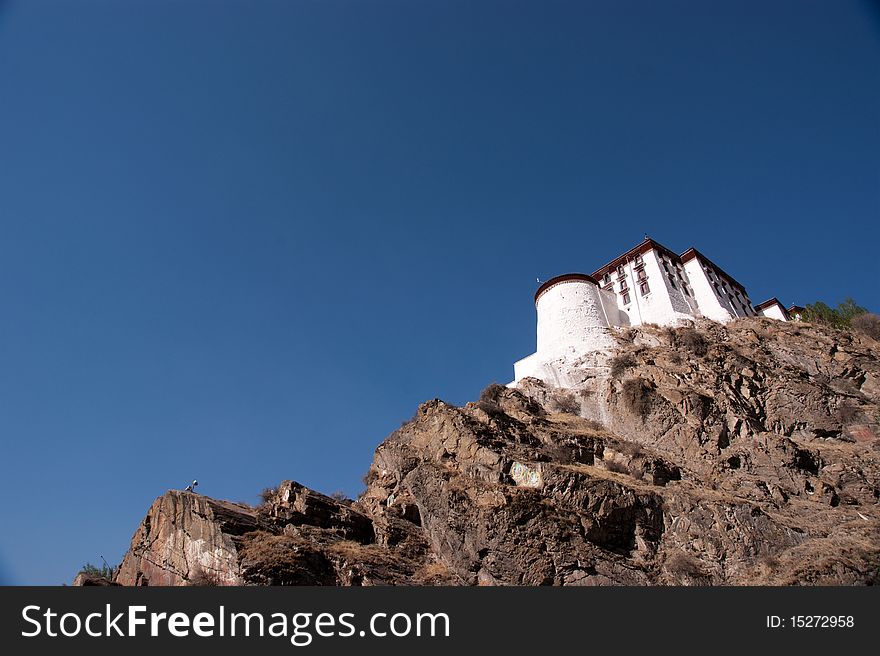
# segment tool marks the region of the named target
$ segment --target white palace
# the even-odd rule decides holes
[[[513,364],[516,382],[527,376],[547,379],[548,367],[555,369],[561,364],[593,352],[607,350],[616,343],[611,334],[613,328],[650,323],[660,325],[679,325],[697,318],[726,322],[739,317],[762,316],[785,321],[799,318],[802,308],[795,306],[786,309],[775,297],[753,306],[744,287],[696,249],[692,248],[679,255],[646,236],[644,241],[590,274],[576,273],[560,275],[541,284],[535,295],[537,315],[537,352]]]

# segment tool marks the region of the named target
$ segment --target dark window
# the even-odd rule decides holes
[[[622,299],[623,297],[623,301],[624,305],[625,305],[629,304],[631,300],[630,297],[629,293],[624,293]]]
[[[643,296],[648,294],[650,290],[648,283],[645,281],[640,284],[640,291]]]
[[[623,265],[619,265],[617,268],[617,272],[620,277],[624,276],[625,274],[624,266]]]
[[[626,279],[622,279],[620,282],[620,287],[621,291],[627,290],[628,288]]]

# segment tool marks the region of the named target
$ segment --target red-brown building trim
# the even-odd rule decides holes
[[[669,256],[675,262],[680,262],[680,257],[674,252],[650,238],[646,238],[644,241],[593,272],[592,276],[598,280],[602,278],[606,272],[614,272],[620,264],[624,264],[635,258],[636,255],[643,255],[652,250],[657,250]]]
[[[765,308],[775,304],[785,311],[785,308],[782,304],[775,296],[765,301],[754,306],[757,311],[763,310]]]
[[[554,277],[541,284],[535,294],[534,299],[536,303],[541,295],[551,287],[559,283],[571,281],[582,281],[589,282],[597,286],[599,286],[597,282],[592,276],[581,273],[569,273]]]

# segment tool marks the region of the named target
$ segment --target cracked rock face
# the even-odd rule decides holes
[[[238,585],[243,583],[238,562],[237,539],[241,534],[255,530],[258,526],[256,513],[247,506],[212,499],[192,493],[172,491],[156,500],[135,535],[115,578],[116,582],[126,585],[168,586],[204,580],[226,585]]]
[[[415,417],[379,445],[367,476],[367,488],[356,502],[335,500],[287,480],[259,509],[175,491],[157,499],[135,536],[115,581],[127,585],[228,584],[291,584],[636,585],[869,584],[878,582],[880,547],[880,344],[857,335],[806,325],[755,318],[722,325],[709,323],[673,330],[647,326],[616,331],[617,349],[575,364],[564,389],[533,379],[522,380],[516,390],[490,385],[478,402],[456,407],[437,400],[421,405]]]

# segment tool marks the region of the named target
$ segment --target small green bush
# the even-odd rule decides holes
[[[114,568],[111,567],[105,562],[100,568],[87,562],[80,570],[79,574],[83,574],[91,578],[103,578],[108,580],[112,580],[114,573]]]
[[[866,309],[860,306],[851,298],[847,298],[834,309],[820,301],[807,305],[802,315],[802,320],[811,323],[817,323],[839,329],[849,329],[854,319],[866,313]]]

